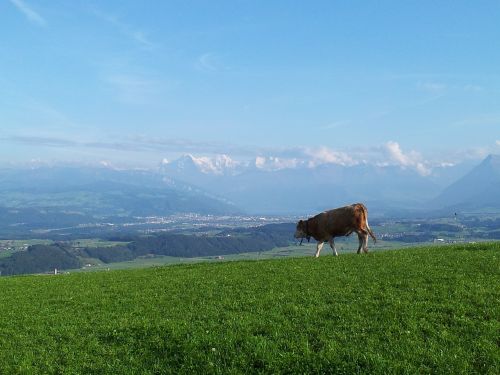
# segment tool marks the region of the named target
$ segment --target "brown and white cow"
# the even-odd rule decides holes
[[[367,254],[368,235],[370,235],[376,243],[376,239],[368,224],[368,216],[366,207],[360,203],[325,211],[307,220],[300,220],[296,227],[295,238],[307,238],[308,240],[312,237],[318,241],[315,256],[318,257],[323,246],[324,242],[328,241],[335,255],[338,255],[334,243],[334,238],[340,236],[349,236],[353,231],[357,233],[359,241],[359,247],[357,251],[358,255],[362,250]]]

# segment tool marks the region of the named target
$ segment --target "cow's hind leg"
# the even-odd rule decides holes
[[[363,244],[363,238],[361,234],[359,232],[358,235],[359,245],[357,250],[357,254],[360,254],[361,252],[361,251]]]
[[[315,255],[315,257],[319,257],[320,252],[324,244],[324,242],[320,241],[318,241],[317,245],[317,249]]]
[[[363,230],[359,230],[355,232],[358,234],[359,246],[357,252],[359,254],[361,253],[361,249],[364,253],[366,253],[368,252],[367,245],[368,239],[368,235],[367,231]]]
[[[364,234],[363,239],[363,249],[364,253],[368,253],[368,234]]]
[[[336,257],[337,255],[338,257],[338,254],[336,250],[334,242],[334,238],[332,237],[329,241],[330,246],[332,249]]]

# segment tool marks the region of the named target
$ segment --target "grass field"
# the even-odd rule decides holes
[[[500,243],[471,245],[426,247],[372,253],[367,255],[345,254],[338,257],[330,256],[213,263],[204,263],[131,270],[50,276],[5,277],[0,279],[0,373],[234,373],[436,373],[449,374],[472,373],[500,374]]]
[[[119,270],[162,266],[166,265],[185,264],[204,262],[238,261],[247,260],[260,260],[281,258],[288,257],[293,257],[314,256],[316,249],[316,244],[313,240],[311,243],[305,243],[301,246],[293,245],[260,252],[252,252],[224,255],[222,259],[216,256],[196,257],[187,258],[164,256],[140,257],[130,261],[110,263],[104,263],[97,259],[83,259],[84,264],[91,264],[91,267],[86,266],[78,270],[70,270],[67,272],[90,272],[108,270]],[[356,252],[358,245],[358,240],[351,237],[338,239],[336,247],[339,254],[351,254]],[[392,250],[410,246],[409,244],[393,241],[387,241],[379,240],[376,244],[370,243],[370,251]],[[100,246],[111,246],[125,243],[106,242],[95,240],[95,242],[88,242],[95,247]],[[321,253],[321,257],[332,255],[332,251],[326,243]],[[414,246],[428,246],[430,243],[413,245]]]

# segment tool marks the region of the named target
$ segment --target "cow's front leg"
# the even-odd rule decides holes
[[[329,241],[330,246],[332,249],[336,257],[337,255],[338,257],[338,254],[336,250],[334,242],[334,238],[332,237]]]
[[[315,257],[319,257],[320,252],[324,244],[324,242],[320,241],[318,241],[317,245],[317,249],[315,255]]]

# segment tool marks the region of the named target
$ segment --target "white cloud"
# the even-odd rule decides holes
[[[309,166],[312,167],[323,164],[337,164],[345,166],[359,164],[352,157],[347,154],[343,152],[332,150],[326,147],[322,146],[317,148],[308,148],[304,150],[304,154],[310,158],[309,162]]]
[[[234,160],[225,154],[219,154],[211,157],[207,156],[194,156],[190,154],[187,154],[180,158],[182,164],[180,165],[185,165],[185,163],[194,164],[198,169],[200,171],[207,174],[211,174],[220,175],[228,173],[235,173],[242,163]],[[171,164],[167,162],[166,164],[162,162],[163,166]]]
[[[150,102],[159,92],[160,90],[159,84],[151,79],[140,76],[127,74],[115,74],[104,78],[105,82],[111,85],[114,89],[119,100],[129,104],[141,104]]]
[[[404,153],[400,146],[397,142],[390,141],[385,144],[385,149],[391,161],[400,166],[404,168],[414,168],[420,174],[424,176],[428,175],[432,172],[425,164],[421,159],[422,159],[420,154],[414,151],[410,151],[409,153]]]
[[[465,150],[454,152],[431,154],[424,158],[418,151],[405,151],[398,142],[391,141],[379,146],[342,150],[334,150],[324,146],[320,147],[262,148],[246,146],[175,139],[166,139],[142,136],[126,137],[122,135],[108,136],[104,138],[82,139],[82,137],[62,138],[43,136],[10,135],[12,136],[0,136],[0,143],[5,142],[57,149],[88,150],[99,151],[101,160],[112,160],[117,151],[126,152],[132,162],[139,160],[139,154],[157,163],[160,159],[162,166],[174,164],[180,154],[192,153],[197,156],[191,156],[192,161],[202,171],[215,174],[240,173],[249,167],[267,171],[300,168],[315,168],[322,165],[336,165],[348,167],[362,165],[384,168],[394,166],[413,171],[423,176],[431,175],[435,168],[449,168],[466,161],[483,159],[489,154],[497,152],[500,146],[500,140],[496,140],[488,147]],[[168,155],[168,159],[161,159]]]
[[[40,26],[46,26],[47,22],[46,21],[40,14],[35,11],[22,0],[9,0],[29,21]]]
[[[258,168],[263,168],[265,166],[266,162],[266,158],[261,156],[257,156],[255,162],[255,166]]]
[[[423,176],[429,176],[432,172],[432,168],[439,167],[452,167],[453,163],[439,161],[432,163],[427,161],[416,151],[404,152],[398,142],[390,141],[381,146],[363,149],[344,151],[333,150],[325,146],[314,148],[294,148],[263,152],[254,158],[252,164],[245,161],[235,161],[226,155],[190,157],[202,172],[208,173],[221,174],[229,170],[236,170],[241,171],[251,165],[263,171],[274,171],[286,169],[307,168],[315,168],[322,165],[337,165],[347,167],[359,165],[377,166],[382,168],[392,166],[412,170]]]
[[[400,146],[397,142],[390,141],[385,144],[385,147],[388,152],[391,159],[404,166],[409,166],[410,162],[409,156],[405,155],[402,150]]]
[[[416,85],[419,90],[427,92],[433,94],[443,94],[446,89],[447,89],[447,85],[443,84],[444,83],[432,82],[420,82]]]
[[[499,146],[500,146],[500,140],[496,140],[496,145]]]
[[[478,147],[466,149],[459,150],[450,152],[447,156],[447,159],[451,160],[457,164],[464,161],[481,160],[490,154],[494,152],[495,145],[491,145],[490,147]]]
[[[195,66],[197,70],[207,72],[211,72],[226,71],[229,69],[223,62],[219,56],[215,54],[210,52],[211,53],[205,53],[198,57]]]
[[[157,45],[149,39],[144,31],[136,29],[129,25],[123,22],[116,16],[109,14],[104,13],[94,8],[93,12],[97,17],[103,20],[115,28],[119,32],[130,39],[146,49],[151,49]]]
[[[463,91],[470,92],[476,92],[476,93],[484,91],[484,89],[482,86],[473,84],[467,84],[462,87]]]
[[[154,47],[154,43],[149,40],[144,32],[137,30],[135,31],[129,31],[130,36],[137,42],[143,46],[144,47],[150,48]]]
[[[296,168],[304,163],[300,160],[295,158],[281,158],[273,156],[264,157],[262,156],[257,156],[255,160],[255,166],[259,169],[270,171],[274,171],[284,169],[291,169]]]
[[[422,163],[417,163],[415,166],[416,169],[419,174],[423,176],[427,176],[431,174],[433,172]]]
[[[433,94],[443,94],[447,91],[478,93],[484,91],[484,87],[476,84],[446,84],[438,82],[430,82],[421,82],[417,83],[417,87],[419,90],[427,92]]]

